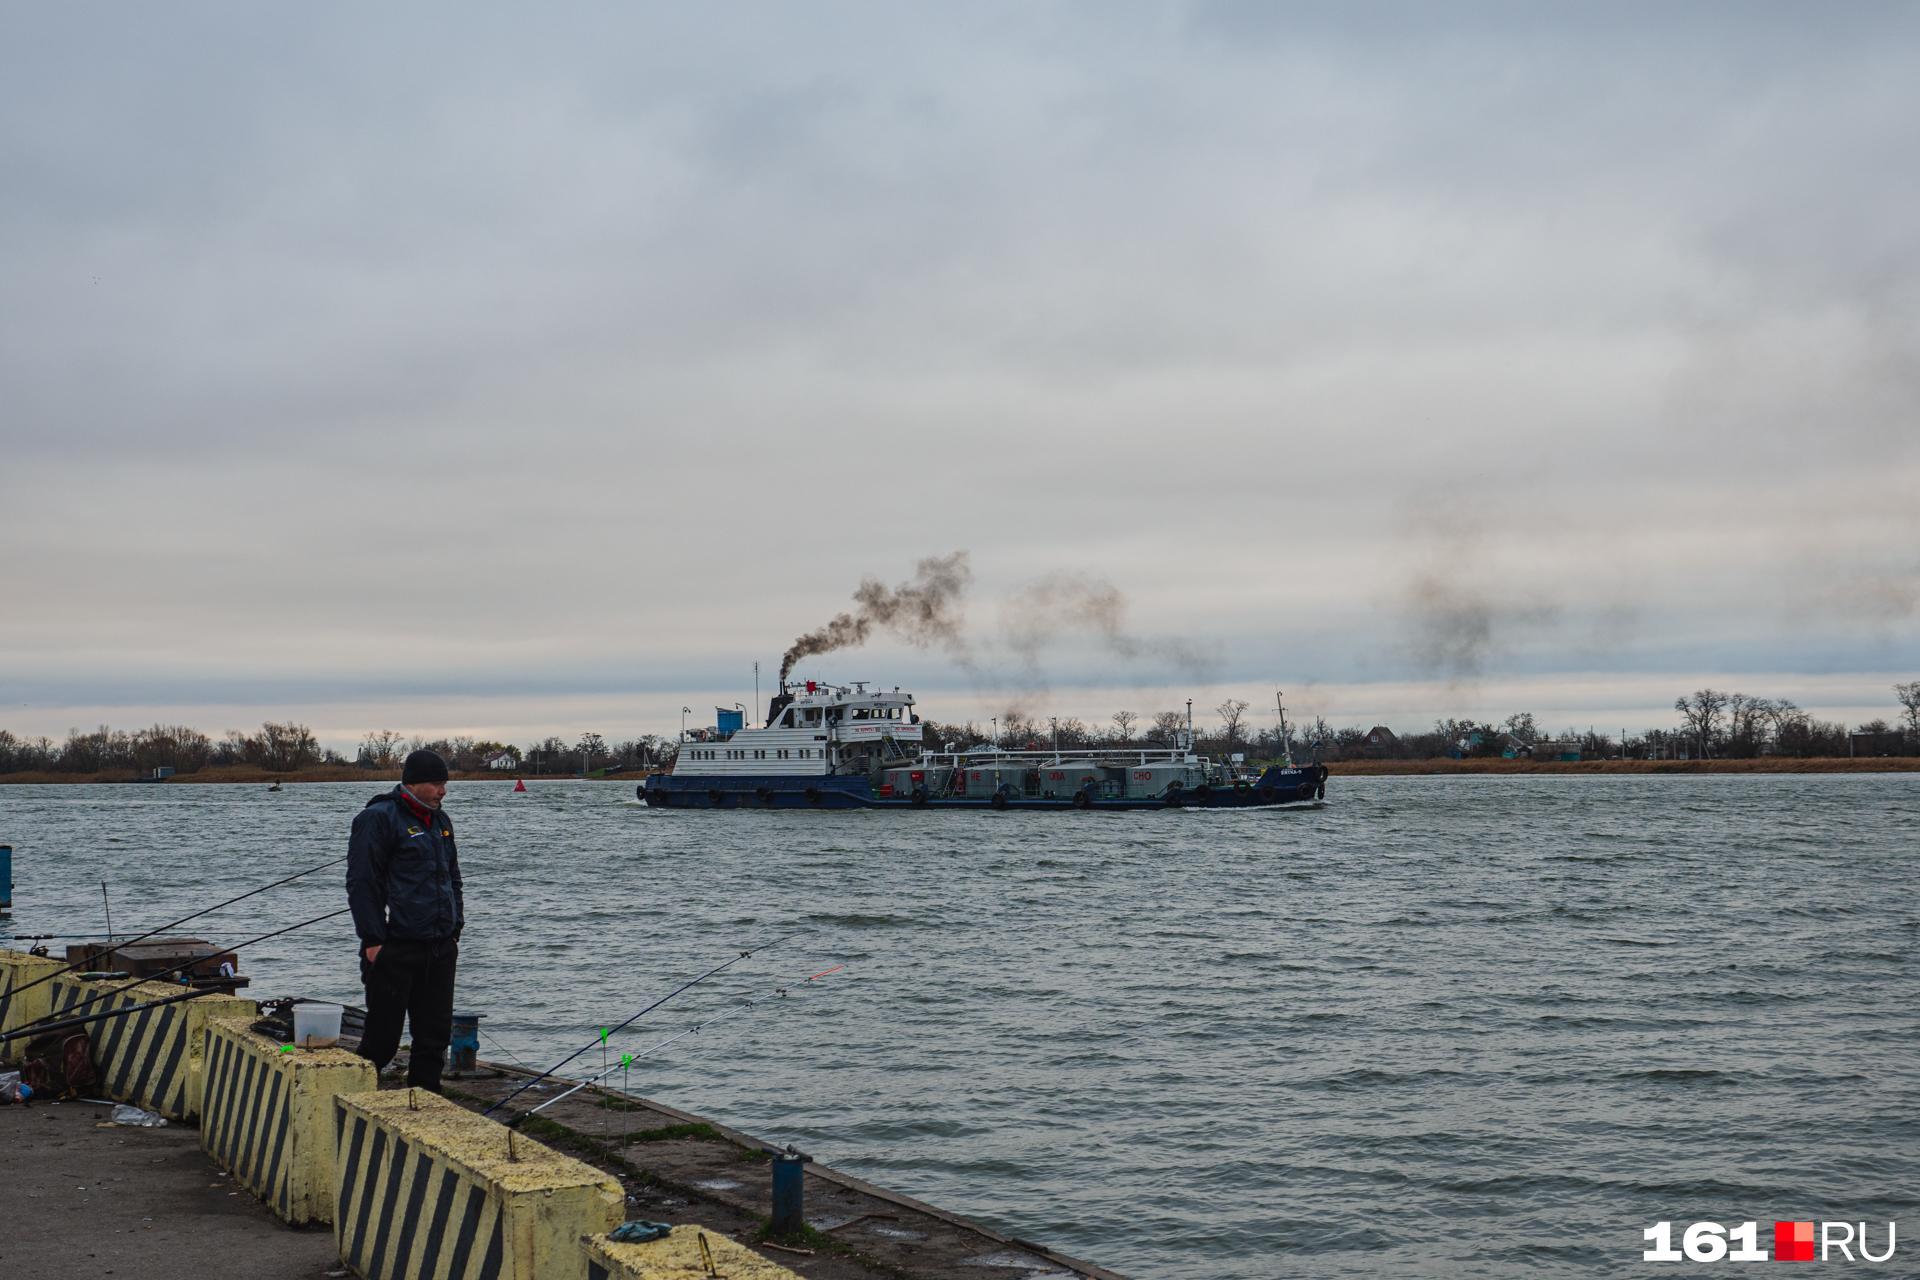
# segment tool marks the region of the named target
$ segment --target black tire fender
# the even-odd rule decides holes
[[[808,787],[805,791],[805,798],[809,804],[818,805],[822,803],[822,795],[820,791],[817,787]]]

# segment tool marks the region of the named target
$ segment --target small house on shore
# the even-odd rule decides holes
[[[1376,725],[1365,734],[1359,744],[1360,753],[1367,758],[1384,759],[1397,754],[1400,746],[1398,738],[1391,729],[1383,725]]]

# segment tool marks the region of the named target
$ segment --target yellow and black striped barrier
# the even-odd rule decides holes
[[[675,1224],[668,1236],[642,1243],[613,1242],[604,1235],[591,1236],[584,1244],[587,1260],[587,1280],[709,1280],[715,1273],[729,1280],[802,1280],[798,1275],[716,1231],[709,1231],[696,1224]]]
[[[333,1222],[333,1170],[332,1099],[336,1094],[372,1091],[378,1084],[373,1064],[355,1054],[339,1049],[308,1050],[282,1045],[249,1029],[250,1018],[231,1022],[215,1021],[207,1024],[203,1104],[200,1119],[202,1148],[290,1225]]]
[[[616,1227],[624,1217],[624,1193],[612,1177],[421,1089],[336,1096],[334,1103],[336,1240],[342,1261],[365,1280],[586,1280],[587,1262],[581,1239]]]
[[[100,1091],[114,1100],[134,1103],[178,1122],[196,1118],[200,1113],[206,1028],[210,1021],[257,1017],[255,1002],[226,995],[212,994],[90,1024],[94,1061],[101,1074]],[[184,986],[152,981],[128,986],[124,982],[84,980],[64,975],[47,984],[53,989],[51,1013],[100,1014],[182,994]]]
[[[0,1034],[8,1033],[27,1023],[46,1017],[52,1010],[53,984],[42,979],[64,966],[48,958],[10,950],[0,950]],[[0,1057],[17,1059],[24,1054],[24,1042],[15,1042],[10,1045],[0,1045]]]

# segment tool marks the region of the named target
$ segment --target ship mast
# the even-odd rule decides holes
[[[1290,748],[1290,735],[1287,725],[1281,691],[1276,688],[1276,704],[1279,720],[1279,729],[1281,741],[1281,767],[1292,768],[1292,763]]]

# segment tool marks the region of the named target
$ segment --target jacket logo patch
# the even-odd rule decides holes
[[[410,826],[407,832],[408,836],[417,836],[423,834],[422,829],[416,826]]]

